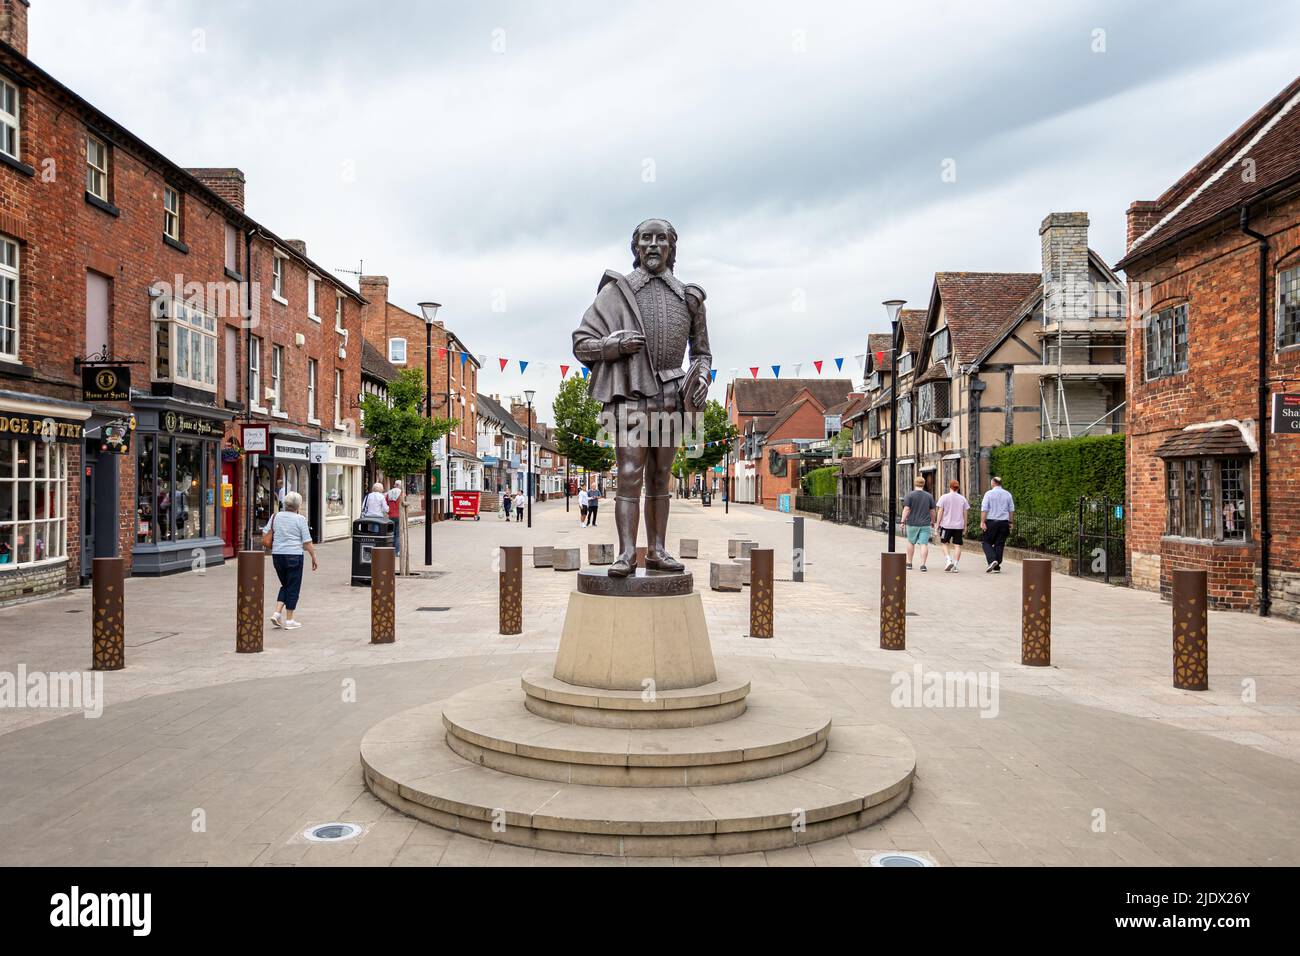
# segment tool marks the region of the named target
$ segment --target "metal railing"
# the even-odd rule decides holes
[[[821,515],[823,520],[881,531],[887,530],[888,521],[885,502],[878,497],[796,495],[795,510]]]

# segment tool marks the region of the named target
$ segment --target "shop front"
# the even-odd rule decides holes
[[[0,391],[0,604],[56,592],[69,585],[68,562],[70,553],[76,553],[76,541],[70,543],[68,515],[75,512],[79,496],[75,481],[68,480],[78,466],[85,421],[91,413],[89,406],[14,392]]]
[[[323,471],[324,527],[324,540],[331,540],[350,537],[352,522],[360,516],[360,510],[367,488],[364,483],[364,471],[366,444],[361,441],[337,438],[326,444],[319,468]]]
[[[135,542],[132,549],[132,575],[160,575],[220,564],[225,560],[222,535],[221,448],[224,427],[232,413],[220,409],[159,397],[133,400],[137,426],[134,437],[135,481]]]
[[[285,496],[295,491],[303,497],[301,513],[308,519],[314,541],[321,541],[321,522],[313,507],[313,501],[318,500],[319,495],[313,496],[310,454],[310,442],[305,436],[288,432],[278,433],[271,431],[270,454],[259,455],[254,474],[253,499],[255,531],[258,535],[276,511],[281,510]]]

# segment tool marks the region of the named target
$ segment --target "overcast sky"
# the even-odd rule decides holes
[[[680,233],[677,275],[706,288],[719,400],[733,368],[813,376],[812,360],[842,357],[855,378],[867,332],[886,330],[883,298],[925,306],[935,270],[1039,271],[1038,224],[1049,211],[1088,211],[1093,248],[1112,263],[1123,254],[1125,208],[1132,200],[1154,198],[1296,76],[1300,23],[1289,3],[1023,3],[910,2],[873,9],[861,2],[464,3],[253,0],[32,0],[29,53],[33,60],[182,166],[237,166],[247,173],[247,211],[282,236],[307,240],[309,255],[327,267],[388,275],[397,305],[436,298],[450,327],[486,360],[479,391],[511,395],[535,387],[546,418],[575,327],[605,269],[629,270],[631,229],[644,217],[667,216]],[[535,363],[520,377],[519,358]]]

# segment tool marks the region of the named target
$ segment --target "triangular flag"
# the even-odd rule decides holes
[[[460,354],[462,367],[467,361],[469,357],[469,353],[465,352],[461,352]]]
[[[509,360],[503,356],[499,358],[500,368],[499,370],[503,372]]]
[[[758,374],[759,370],[759,367],[750,367],[751,374],[754,379],[757,379]]]
[[[802,367],[802,363],[797,363],[794,367],[794,374],[797,379],[800,375]]]
[[[864,352],[863,354],[858,355],[854,356],[856,360],[859,365],[860,371],[865,371],[865,360],[866,356]]]
[[[566,365],[560,365],[561,375],[562,378],[566,378],[570,366]]]
[[[477,364],[481,367],[485,364],[486,358],[485,354],[478,354],[476,357]]]
[[[884,351],[877,351],[875,354],[875,362],[877,366],[883,365],[884,361]]]
[[[528,364],[529,364],[527,360],[519,360],[520,371],[522,375],[526,369]]]
[[[774,373],[774,378],[779,378],[780,370],[781,365],[772,365],[771,367]]]
[[[443,347],[439,347],[439,359],[445,362],[447,355],[447,348]]]
[[[714,369],[710,369],[710,381],[712,382],[716,381],[717,368],[712,368]]]
[[[823,360],[817,360],[813,363],[815,367],[818,374],[821,375],[822,371]]]
[[[843,360],[842,356],[834,359],[837,369],[842,371],[842,366]]]
[[[590,373],[590,369],[587,367],[583,367],[582,371],[582,375],[585,381]]]

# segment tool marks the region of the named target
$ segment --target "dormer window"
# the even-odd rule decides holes
[[[901,375],[911,371],[914,363],[914,352],[904,352],[899,356],[898,367],[898,374]]]
[[[948,357],[950,349],[950,341],[949,330],[946,326],[937,331],[934,335],[932,340],[931,355],[934,361],[943,361]]]

